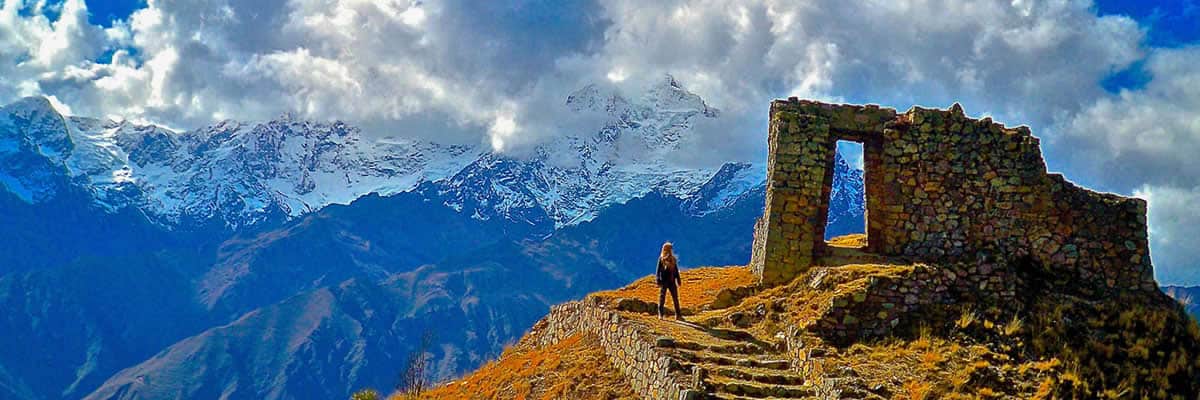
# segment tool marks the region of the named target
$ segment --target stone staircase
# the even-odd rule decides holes
[[[815,392],[805,385],[805,379],[797,373],[786,355],[778,349],[778,345],[765,342],[743,331],[714,329],[688,323],[673,323],[673,327],[656,341],[656,347],[665,352],[675,361],[671,366],[693,377],[692,387],[698,391],[694,398],[705,399],[778,399],[811,398]]]

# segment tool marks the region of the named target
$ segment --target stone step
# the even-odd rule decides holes
[[[805,381],[802,376],[789,372],[772,369],[730,366],[732,367],[719,367],[708,373],[712,375],[747,381],[752,381],[767,384],[798,385],[803,385]]]
[[[757,398],[732,395],[727,393],[706,393],[700,398],[706,400],[786,400],[799,398],[806,399],[813,398],[813,396],[797,397],[792,398],[776,397],[765,397]]]
[[[707,369],[716,370],[708,366],[732,366],[767,369],[774,370],[789,370],[791,366],[790,362],[784,359],[774,357],[762,356],[733,356],[729,354],[718,353],[705,350],[697,351],[679,350],[675,352],[676,357],[687,363],[695,364],[699,364]]]
[[[684,363],[672,363],[674,369],[692,374],[695,368],[703,368],[705,377],[720,376],[732,379],[758,382],[768,384],[802,385],[806,382],[803,377],[790,370],[786,370],[730,365],[699,364],[683,362]]]
[[[736,379],[720,376],[713,376],[706,379],[705,384],[712,394],[725,394],[757,399],[768,398],[804,398],[814,396],[815,392],[811,388],[799,385],[777,384],[768,384],[759,382]]]
[[[682,349],[692,351],[702,351],[707,350],[715,353],[739,355],[759,355],[767,353],[762,347],[754,343],[723,340],[721,344],[708,344],[687,340],[672,339],[664,340],[660,338],[656,343],[657,347]]]

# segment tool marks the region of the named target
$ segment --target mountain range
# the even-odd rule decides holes
[[[288,115],[262,122],[227,121],[182,133],[154,125],[62,115],[45,98],[26,98],[0,109],[0,235],[6,238],[0,257],[0,398],[26,399],[241,398],[343,398],[359,387],[389,388],[426,331],[435,339],[428,352],[435,379],[456,376],[494,357],[553,305],[648,274],[661,242],[673,240],[685,266],[745,264],[749,258],[753,222],[763,211],[765,171],[762,164],[733,162],[710,168],[682,168],[672,162],[699,121],[722,115],[668,76],[635,97],[595,84],[567,95],[564,103],[570,111],[602,117],[597,131],[560,135],[519,158],[485,148],[370,135],[347,123],[308,121]],[[863,230],[862,173],[838,157],[830,210],[830,236]]]

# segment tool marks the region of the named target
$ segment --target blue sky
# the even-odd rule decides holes
[[[127,19],[135,10],[146,7],[146,0],[111,0],[109,1],[91,1],[87,2],[89,13],[89,21],[90,23],[107,27],[111,26],[114,21]]]
[[[1129,16],[1148,29],[1146,44],[1157,47],[1179,47],[1196,43],[1200,39],[1200,3],[1192,0],[1141,1],[1137,0],[1100,0],[1095,3],[1099,14],[1104,15],[1120,15]]]
[[[289,111],[309,118],[351,120],[370,134],[411,136],[460,143],[482,143],[514,155],[555,135],[571,134],[573,115],[562,108],[566,95],[588,84],[598,84],[633,97],[667,74],[723,112],[719,121],[696,128],[691,164],[763,160],[766,111],[770,99],[794,96],[835,102],[876,103],[904,110],[913,105],[944,107],[959,101],[970,115],[1030,126],[1041,140],[1049,167],[1090,188],[1146,198],[1149,202],[1153,257],[1160,282],[1200,284],[1200,185],[1200,15],[1196,0],[1159,1],[1009,0],[970,2],[924,0],[873,2],[812,1],[620,0],[593,1],[339,0],[4,1],[0,9],[0,103],[31,95],[46,95],[64,113],[122,118],[180,129],[198,128],[222,119],[264,119]]]
[[[1121,15],[1131,17],[1148,30],[1145,42],[1148,46],[1168,48],[1173,47],[1185,47],[1200,42],[1200,3],[1192,0],[1144,1],[1132,0],[1102,0],[1096,2],[1097,12],[1102,15]],[[1142,60],[1126,68],[1113,74],[1102,81],[1102,85],[1111,92],[1116,92],[1122,89],[1138,89],[1147,83],[1150,78]]]

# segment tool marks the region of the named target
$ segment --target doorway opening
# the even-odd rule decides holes
[[[839,247],[864,248],[867,244],[867,231],[866,212],[867,206],[865,172],[865,156],[863,143],[846,140],[837,140],[836,142],[830,177],[825,180],[828,186],[826,221],[824,232],[824,239],[830,246]]]

